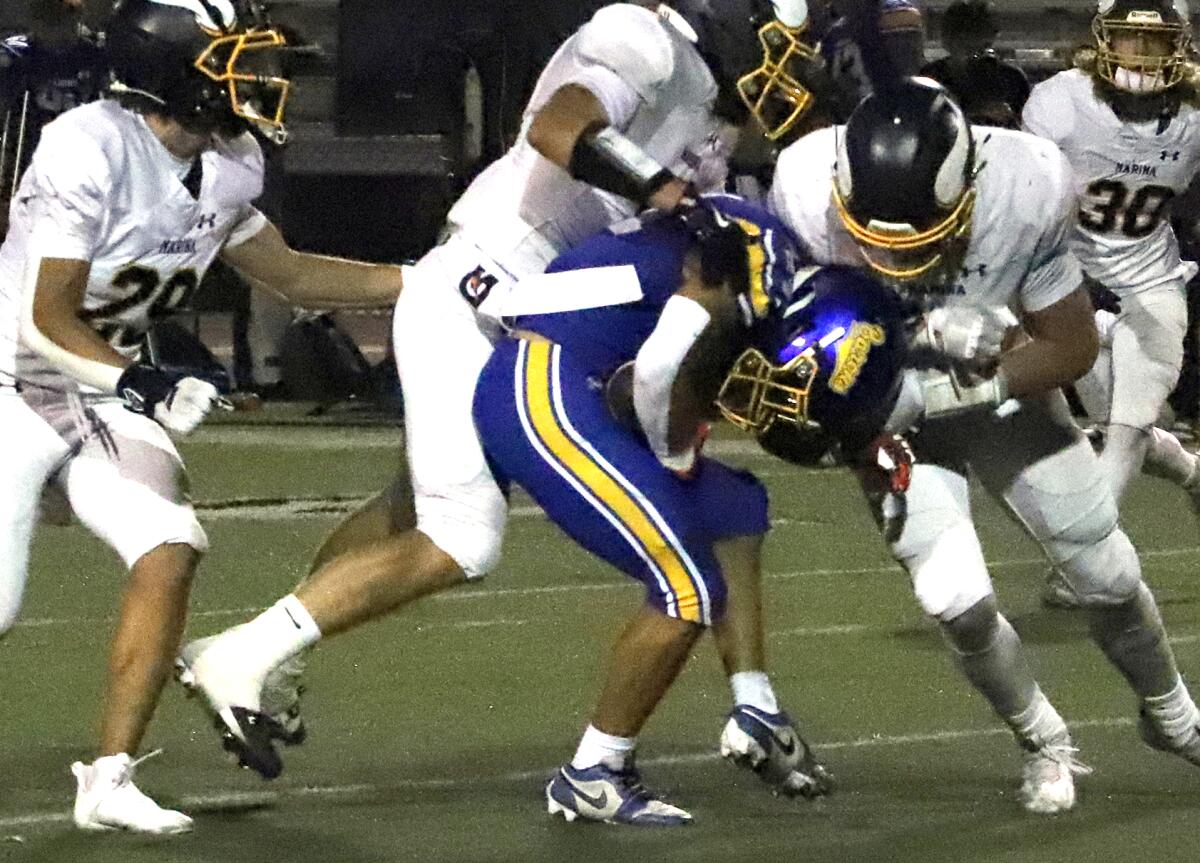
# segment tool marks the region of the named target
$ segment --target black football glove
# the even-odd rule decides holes
[[[1100,282],[1085,276],[1085,285],[1088,291],[1093,307],[1097,311],[1105,311],[1115,315],[1120,314],[1122,310],[1120,296]]]
[[[734,220],[728,218],[700,201],[680,215],[693,238],[693,244],[699,254],[701,277],[705,285],[716,286],[728,283],[735,293],[741,294],[748,293],[750,269],[748,254],[750,239],[742,227]]]
[[[216,385],[194,370],[160,368],[149,365],[135,363],[125,369],[117,383],[116,392],[129,410],[152,418],[166,429],[182,434],[190,433],[198,426],[212,409],[225,403]]]

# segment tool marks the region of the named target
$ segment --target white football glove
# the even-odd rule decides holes
[[[1007,382],[1002,372],[969,386],[963,385],[950,373],[934,369],[923,370],[909,369],[904,372],[901,388],[896,404],[883,428],[887,433],[902,434],[917,425],[924,419],[937,419],[982,409],[995,409],[1009,399]]]
[[[166,398],[155,405],[153,417],[159,424],[170,431],[185,435],[194,431],[221,400],[221,396],[214,384],[191,376],[177,381]]]
[[[964,305],[952,305],[933,309],[926,317],[925,337],[929,345],[949,358],[965,362],[989,362],[1000,355],[1008,329],[1017,325],[1018,321],[1012,311],[1006,307],[984,307]]]

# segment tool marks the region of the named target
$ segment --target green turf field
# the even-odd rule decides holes
[[[1084,636],[1083,622],[1071,613],[1043,611],[1036,600],[1043,569],[1031,544],[987,501],[976,506],[1002,603],[1029,646],[1042,684],[1074,727],[1084,760],[1097,771],[1083,782],[1077,811],[1051,819],[1024,814],[1013,797],[1021,760],[1011,739],[953,671],[937,633],[922,619],[903,577],[890,563],[846,472],[798,471],[722,439],[715,448],[762,473],[771,488],[777,525],[768,543],[769,640],[778,692],[841,781],[837,795],[815,804],[779,799],[713,755],[729,697],[712,648],[705,641],[644,735],[639,754],[647,781],[693,812],[697,823],[686,830],[659,832],[551,821],[544,812],[543,777],[571,753],[588,711],[614,627],[639,601],[639,590],[571,546],[519,495],[501,570],[493,578],[322,646],[310,661],[306,702],[310,741],[287,754],[285,775],[270,785],[229,766],[200,711],[172,685],[147,742],[166,751],[138,774],[141,787],[197,816],[196,833],[169,840],[80,835],[68,823],[73,789],[68,763],[88,754],[103,678],[104,648],[122,578],[117,560],[79,528],[45,528],[38,536],[25,619],[0,646],[0,691],[4,696],[0,801],[0,861],[375,863],[379,861],[742,861],[952,861],[1197,860],[1200,770],[1142,747],[1133,728],[1134,700]],[[217,631],[287,591],[340,511],[385,482],[395,461],[396,435],[386,428],[219,426],[204,430],[183,446],[212,545],[194,594],[192,635]],[[1200,673],[1200,534],[1181,492],[1146,479],[1132,493],[1126,518],[1185,668]]]

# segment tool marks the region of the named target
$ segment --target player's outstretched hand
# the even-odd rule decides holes
[[[209,381],[183,370],[169,372],[151,365],[133,364],[125,370],[118,382],[117,392],[129,410],[152,418],[169,431],[184,434],[191,433],[222,400],[217,387]]]

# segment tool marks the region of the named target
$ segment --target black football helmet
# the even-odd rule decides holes
[[[1100,0],[1092,24],[1097,50],[1095,74],[1118,90],[1135,94],[1158,93],[1176,86],[1184,77],[1186,63],[1191,45],[1191,30],[1186,0]]]
[[[808,25],[807,3],[803,0],[670,0],[669,6],[685,23],[700,53],[710,68],[720,87],[717,113],[737,123],[749,112],[759,124],[768,138],[776,140],[792,129],[812,104],[813,94],[803,83],[803,64],[820,62],[815,46],[801,40]]]
[[[974,203],[975,149],[970,126],[961,109],[940,85],[928,78],[905,78],[873,93],[860,103],[839,135],[833,198],[843,224],[857,243],[868,265],[888,282],[896,286],[938,288],[954,281],[969,241]]]
[[[743,352],[728,374],[717,399],[718,409],[736,426],[752,432],[775,449],[788,449],[787,433],[798,436],[796,449],[808,450],[814,438],[813,424],[840,442],[847,452],[857,451],[878,435],[896,402],[907,352],[904,305],[895,293],[860,269],[831,266],[805,271],[792,303],[778,312],[771,326],[756,339],[757,345]]]
[[[117,0],[107,31],[107,45],[114,73],[109,92],[134,108],[161,113],[176,120],[189,131],[233,137],[251,125],[279,144],[287,137],[283,119],[291,84],[280,72],[281,49],[287,44],[282,33],[270,26],[260,5],[252,0]]]

